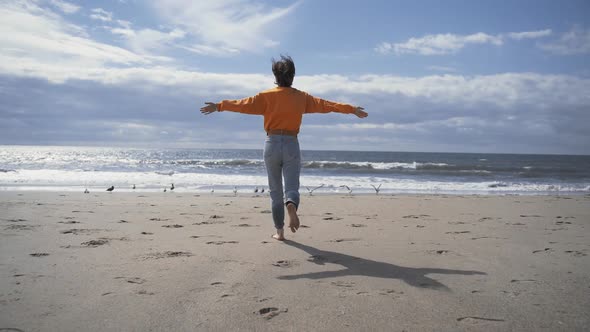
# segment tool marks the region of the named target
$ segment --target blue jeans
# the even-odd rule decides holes
[[[272,216],[276,230],[284,228],[284,221],[285,213],[284,209],[286,204],[291,203],[298,207],[300,198],[299,191],[299,181],[301,166],[301,160],[299,144],[297,137],[285,135],[270,135],[265,139],[264,155],[264,159],[267,171],[272,210]],[[283,179],[284,177],[284,197],[283,194]]]

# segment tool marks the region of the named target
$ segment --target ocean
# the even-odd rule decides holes
[[[301,193],[306,195],[315,188],[312,194],[376,194],[377,187],[380,194],[408,193],[413,194],[517,194],[538,195],[562,193],[567,194],[590,194],[590,156],[503,154],[398,152],[320,151],[302,151]],[[107,187],[114,186],[116,191],[159,192],[174,185],[176,192],[219,193],[244,194],[267,188],[266,173],[261,150],[155,149],[35,146],[0,146],[0,190],[95,191],[105,191]]]

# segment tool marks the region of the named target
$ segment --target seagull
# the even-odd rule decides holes
[[[261,190],[261,193],[264,193],[265,191],[264,186]]]
[[[215,190],[214,188],[214,184],[211,189],[211,193],[213,194]]]
[[[136,188],[136,187],[134,183],[132,189],[135,190]]]
[[[382,184],[378,184],[380,185],[376,187],[372,184],[371,185],[374,189],[376,191],[376,195],[379,195],[380,188]]]
[[[163,192],[167,192],[167,188],[165,187],[163,191]]]
[[[339,187],[343,187],[347,189],[350,196],[351,194],[352,196],[352,189],[346,185],[342,185]]]
[[[314,195],[313,194],[313,190],[314,191],[318,189],[323,187],[324,185],[325,184],[321,184],[321,185],[312,189],[311,189],[308,187],[305,188],[308,190],[310,196]]]
[[[172,182],[170,190],[173,191],[175,188],[174,184]]]
[[[237,194],[238,190],[236,186],[234,186],[233,192],[235,197],[236,195],[237,197]]]
[[[257,186],[254,191],[254,193],[258,193],[259,189]]]
[[[86,194],[90,193],[88,192],[90,191],[86,188],[84,192]]]
[[[105,190],[111,192],[114,190],[114,186],[112,186],[107,189]]]

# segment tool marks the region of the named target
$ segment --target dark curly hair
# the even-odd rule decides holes
[[[291,57],[287,56],[281,55],[281,59],[278,61],[273,58],[272,61],[272,71],[275,77],[276,82],[274,83],[281,87],[289,87],[292,85],[295,74],[295,66],[293,61]]]

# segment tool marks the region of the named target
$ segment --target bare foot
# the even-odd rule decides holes
[[[289,226],[292,232],[296,232],[298,229],[300,225],[299,219],[297,213],[296,208],[294,204],[287,204],[287,209],[289,217]]]
[[[284,230],[282,229],[277,229],[277,233],[271,236],[275,239],[281,241],[285,240],[284,235]]]

